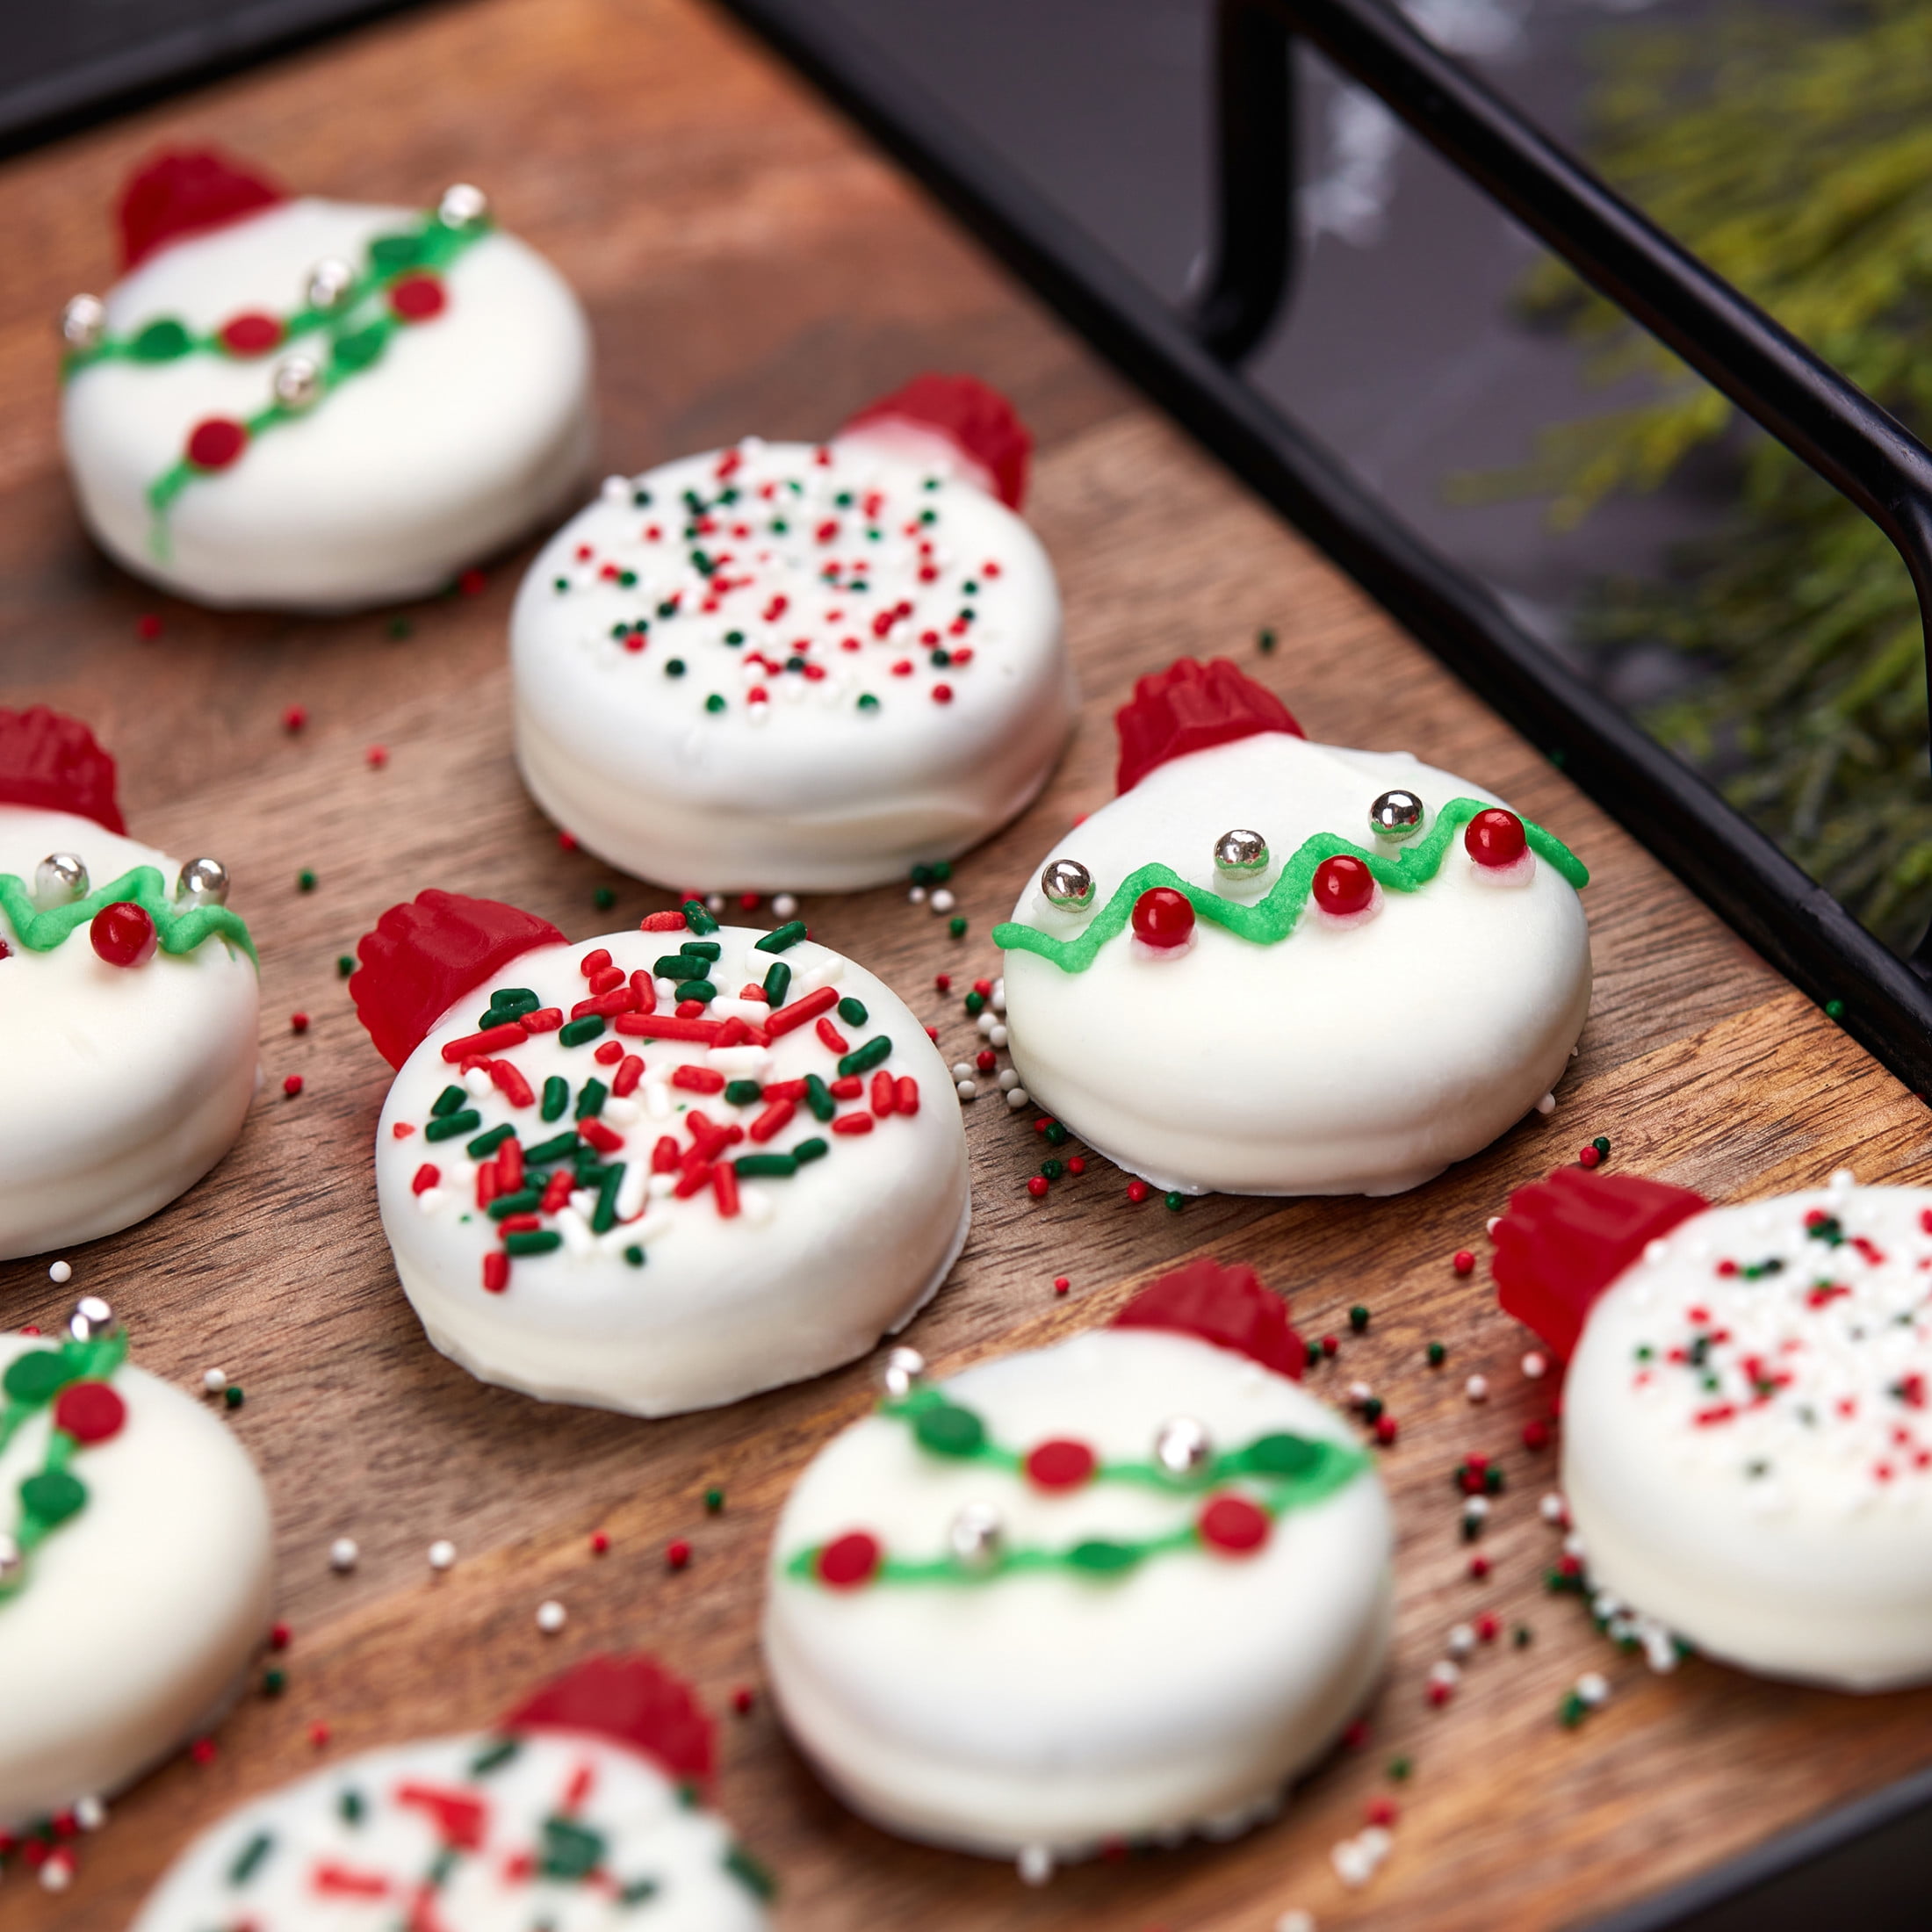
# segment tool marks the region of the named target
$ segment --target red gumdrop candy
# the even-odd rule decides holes
[[[1297,722],[1279,698],[1223,659],[1202,663],[1184,657],[1164,671],[1138,680],[1133,698],[1115,714],[1120,749],[1116,776],[1117,790],[1124,795],[1156,768],[1186,754],[1268,732],[1304,737]]]
[[[1018,511],[1024,499],[1032,439],[1006,397],[971,376],[948,376],[928,372],[864,407],[840,428],[840,436],[848,435],[865,427],[901,422],[945,436],[975,465],[992,479],[993,493],[1009,508]]]
[[[1135,935],[1148,946],[1164,950],[1179,947],[1188,941],[1197,919],[1193,905],[1183,893],[1170,888],[1156,887],[1144,891],[1137,899],[1132,912],[1132,926]]]
[[[1306,1360],[1306,1345],[1290,1325],[1285,1301],[1263,1286],[1251,1270],[1244,1265],[1226,1266],[1204,1257],[1159,1279],[1132,1299],[1113,1319],[1111,1327],[1165,1330],[1187,1334],[1247,1356],[1289,1379],[1300,1381]]]
[[[1092,1478],[1098,1463],[1095,1453],[1087,1444],[1071,1438],[1052,1438],[1038,1444],[1026,1457],[1024,1468],[1027,1478],[1036,1487],[1049,1490],[1065,1489],[1082,1486]]]
[[[38,704],[20,712],[0,709],[0,804],[67,812],[91,819],[117,834],[126,830],[115,795],[116,764],[83,723]]]
[[[119,208],[123,269],[132,269],[165,244],[182,236],[214,228],[286,199],[285,191],[267,178],[235,165],[216,150],[164,151],[132,175],[122,192]]]
[[[1374,881],[1369,868],[1362,860],[1344,854],[1327,859],[1317,867],[1312,883],[1313,902],[1323,912],[1340,918],[1365,912],[1373,900]]]
[[[107,905],[94,916],[89,930],[93,948],[104,962],[121,969],[145,965],[154,955],[158,943],[154,920],[143,907],[129,900]]]
[[[1270,1519],[1261,1509],[1244,1496],[1230,1494],[1215,1497],[1202,1510],[1197,1521],[1197,1531],[1207,1546],[1228,1555],[1252,1554],[1267,1541],[1271,1528]]]
[[[878,1541],[866,1532],[857,1531],[840,1535],[820,1551],[818,1566],[820,1581],[834,1589],[853,1589],[868,1582],[877,1571],[883,1556]]]
[[[562,942],[564,934],[547,921],[502,903],[429,889],[413,902],[391,907],[357,945],[361,967],[349,981],[349,991],[374,1043],[392,1066],[399,1068],[451,1007],[511,960],[537,947]]]
[[[687,1683],[644,1655],[593,1654],[537,1692],[502,1720],[505,1730],[560,1730],[588,1733],[610,1739],[652,1759],[674,1779],[703,1782],[710,1777],[715,1763],[714,1726]]]
[[[119,1433],[126,1420],[124,1399],[110,1384],[97,1380],[72,1383],[58,1396],[52,1416],[53,1425],[85,1446],[107,1440]]]
[[[1493,1271],[1503,1309],[1534,1330],[1555,1354],[1566,1360],[1573,1352],[1594,1300],[1640,1257],[1646,1244],[1710,1205],[1694,1192],[1636,1176],[1567,1167],[1514,1193],[1494,1233]]]
[[[1526,834],[1521,820],[1512,812],[1498,806],[1482,811],[1469,821],[1463,838],[1467,851],[1477,864],[1491,868],[1503,868],[1515,863],[1527,850]]]
[[[264,354],[281,344],[285,328],[278,318],[265,313],[250,311],[239,314],[220,327],[220,336],[224,347],[233,355],[250,357]]]

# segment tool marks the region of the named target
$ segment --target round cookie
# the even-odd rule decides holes
[[[25,712],[0,711],[0,1258],[19,1257],[92,1239],[137,1222],[184,1192],[219,1160],[240,1130],[256,1084],[258,977],[248,928],[227,906],[227,873],[215,860],[177,861],[126,837],[114,795],[114,765],[84,724],[38,706]]]
[[[1503,1304],[1569,1359],[1563,1401],[1563,1489],[1593,1586],[1718,1658],[1766,1675],[1865,1691],[1932,1679],[1932,1428],[1924,1411],[1932,1383],[1932,1189],[1856,1186],[1842,1174],[1827,1188],[1716,1208],[1694,1193],[1647,1180],[1568,1169],[1516,1193],[1496,1229],[1496,1272]]]
[[[1503,808],[1492,794],[1409,757],[1309,744],[1281,703],[1227,663],[1185,660],[1141,683],[1120,715],[1119,797],[1068,833],[993,938],[1006,950],[1005,1000],[1013,1062],[1034,1100],[1130,1172],[1180,1193],[1389,1194],[1412,1187],[1493,1141],[1554,1086],[1590,1008],[1590,964],[1581,863],[1554,836]]]
[[[0,1833],[19,1833],[119,1788],[210,1725],[237,1691],[270,1617],[271,1530],[267,1497],[251,1461],[215,1413],[126,1360],[127,1337],[103,1302],[83,1300],[61,1337],[0,1334]]]
[[[936,1290],[959,1253],[969,1226],[967,1164],[959,1109],[935,1047],[890,988],[789,923],[771,933],[717,925],[699,905],[645,919],[643,928],[570,945],[553,927],[504,905],[432,891],[390,912],[364,941],[350,991],[378,1048],[399,1071],[378,1125],[376,1164],[379,1204],[400,1280],[435,1346],[480,1378],[537,1396],[656,1416],[718,1404],[838,1366],[908,1321]]]
[[[593,1657],[529,1701],[493,1730],[365,1751],[246,1805],[193,1842],[169,1869],[135,1920],[132,1932],[389,1932],[406,1924],[422,1932],[601,1932],[647,1925],[655,1932],[763,1932],[771,1880],[696,1796],[711,1778],[713,1728],[687,1687],[645,1659]]]
[[[774,1690],[788,1728],[830,1784],[856,1810],[890,1831],[991,1856],[1020,1856],[1028,1877],[1114,1842],[1232,1834],[1273,1810],[1285,1784],[1319,1758],[1370,1693],[1386,1655],[1391,1614],[1391,1518],[1378,1478],[1337,1415],[1295,1384],[1304,1354],[1280,1302],[1249,1272],[1200,1262],[1145,1291],[1104,1330],[977,1366],[940,1384],[921,1380],[918,1358],[895,1358],[882,1409],[838,1436],[805,1470],[781,1516],[771,1559],[764,1641]]]
[[[295,198],[210,153],[166,154],[132,179],[120,205],[124,276],[104,299],[76,297],[64,314],[63,440],[83,519],[103,547],[133,573],[206,604],[332,611],[427,595],[559,508],[580,486],[591,448],[589,335],[575,295],[542,256],[494,226],[477,190],[456,186],[430,211]]]
[[[904,877],[913,863],[951,859],[1018,814],[1043,785],[1071,728],[1076,699],[1052,568],[1040,543],[1019,516],[1028,440],[1004,399],[969,378],[924,378],[866,411],[828,444],[743,443],[607,482],[602,496],[562,529],[531,565],[512,613],[512,655],[518,763],[536,802],[587,847],[623,869],[682,890],[849,890]]]

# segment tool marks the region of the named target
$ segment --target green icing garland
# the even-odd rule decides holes
[[[396,330],[406,325],[382,301],[393,285],[409,275],[445,269],[494,226],[485,218],[458,227],[449,226],[432,212],[414,232],[378,235],[368,244],[365,263],[336,304],[325,309],[307,305],[281,321],[280,350],[308,335],[327,333],[327,354],[318,357],[319,393],[314,402],[298,408],[276,400],[241,422],[249,443],[263,431],[310,415],[334,388],[377,364]],[[219,330],[197,335],[174,317],[152,319],[129,336],[105,336],[90,348],[71,352],[63,362],[63,380],[99,362],[119,360],[149,366],[196,354],[213,354],[231,362],[262,359],[230,350]],[[166,515],[174,500],[195,479],[211,473],[184,456],[149,486],[146,494],[155,518],[150,546],[158,561],[169,555]]]
[[[1435,878],[1458,831],[1491,805],[1487,802],[1460,797],[1444,804],[1427,835],[1392,854],[1366,849],[1337,834],[1322,832],[1307,839],[1284,865],[1275,883],[1259,901],[1238,902],[1189,883],[1166,865],[1153,861],[1128,876],[1079,935],[1059,940],[1023,923],[1008,921],[994,927],[992,940],[1001,949],[1033,952],[1069,972],[1085,971],[1104,945],[1128,928],[1135,902],[1150,889],[1166,886],[1185,895],[1198,915],[1258,944],[1272,945],[1288,938],[1296,927],[1319,865],[1330,857],[1347,855],[1361,860],[1385,889],[1410,893]],[[1579,891],[1589,883],[1588,870],[1560,840],[1527,818],[1521,820],[1530,847]]]
[[[1271,1521],[1294,1509],[1310,1507],[1338,1492],[1370,1465],[1366,1452],[1325,1439],[1276,1431],[1222,1454],[1192,1477],[1178,1478],[1153,1461],[1096,1461],[1085,1481],[1150,1488],[1175,1496],[1200,1496],[1237,1477],[1261,1489],[1255,1504]],[[1095,1575],[1121,1574],[1154,1557],[1207,1546],[1197,1519],[1159,1535],[1134,1539],[1088,1539],[1065,1547],[1001,1546],[990,1561],[971,1568],[948,1557],[916,1560],[882,1554],[872,1580],[904,1583],[980,1582],[1002,1575],[1059,1569]],[[978,1462],[1018,1475],[1025,1471],[1027,1458],[990,1438],[981,1417],[935,1389],[923,1388],[881,1405],[879,1414],[908,1422],[921,1448],[950,1460]],[[798,1550],[785,1565],[787,1575],[804,1582],[818,1580],[825,1545]]]
[[[18,876],[0,873],[0,906],[20,944],[35,952],[51,951],[110,904],[136,903],[154,919],[160,948],[171,955],[187,955],[212,936],[218,936],[243,951],[258,968],[259,962],[249,930],[240,916],[223,906],[205,905],[178,912],[169,900],[162,874],[152,866],[139,866],[108,884],[67,905],[43,910],[36,907],[30,890]]]

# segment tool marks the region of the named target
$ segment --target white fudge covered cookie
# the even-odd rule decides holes
[[[1256,1193],[1391,1193],[1414,1186],[1496,1138],[1554,1085],[1583,1027],[1591,989],[1582,867],[1561,842],[1478,788],[1410,757],[1308,744],[1280,702],[1227,663],[1185,660],[1142,682],[1120,716],[1119,797],[1066,835],[993,938],[1006,951],[1006,1013],[1014,1061],[1032,1097],[1099,1150],[1166,1190]]]
[[[696,902],[633,930],[572,945],[546,923],[493,902],[430,891],[390,912],[364,941],[350,990],[378,1048],[399,1071],[378,1127],[376,1166],[381,1211],[401,1282],[435,1345],[480,1378],[539,1396],[655,1416],[717,1404],[820,1373],[857,1356],[911,1318],[937,1288],[962,1246],[970,1217],[963,1129],[944,1065],[920,1025],[884,984],[789,924],[771,933],[717,925]]]
[[[865,412],[828,444],[745,443],[607,482],[602,496],[563,528],[530,567],[512,616],[512,652],[518,761],[536,801],[588,848],[621,869],[681,890],[845,890],[902,877],[914,862],[951,859],[1019,813],[1044,783],[1071,726],[1075,697],[1053,572],[1041,544],[1018,515],[1029,440],[1003,399],[970,378],[923,378]]]
[[[342,609],[429,594],[558,508],[580,485],[590,449],[590,349],[587,322],[567,284],[531,249],[495,227],[477,190],[457,186],[431,211],[296,198],[207,153],[164,155],[133,178],[120,205],[125,274],[104,299],[76,297],[65,311],[64,443],[83,517],[102,545],[128,568],[202,603],[302,609]]]
[[[1591,1583],[1716,1657],[1753,1671],[1859,1690],[1932,1679],[1932,1189],[1854,1186],[1845,1174],[1827,1188],[1720,1208],[1681,1188],[1571,1168],[1516,1193],[1496,1230],[1496,1271],[1503,1305],[1570,1359],[1563,1403],[1563,1486]]]
[[[190,1845],[147,1901],[132,1932],[762,1932],[771,1880],[698,1795],[711,1775],[712,1727],[687,1688],[645,1659],[593,1658],[535,1697],[494,1730],[371,1750],[244,1806]]]
[[[1391,1518],[1379,1481],[1338,1416],[1295,1384],[1304,1355],[1280,1303],[1248,1272],[1200,1262],[1143,1293],[1107,1330],[976,1366],[941,1384],[896,1357],[882,1409],[838,1436],[804,1472],[782,1513],[773,1548],[765,1632],[767,1659],[786,1725],[826,1779],[853,1806],[889,1830],[988,1855],[1020,1855],[1028,1873],[1116,1842],[1236,1831],[1273,1808],[1286,1783],[1319,1757],[1369,1694],[1385,1655],[1390,1621]]]
[[[0,1258],[22,1256],[91,1239],[137,1222],[183,1193],[214,1164],[241,1130],[256,1078],[258,982],[253,947],[244,923],[227,907],[227,872],[213,858],[179,862],[126,837],[114,795],[114,764],[83,724],[40,708],[0,714]]]
[[[127,1338],[103,1302],[83,1300],[61,1337],[0,1334],[0,1834],[22,1830],[109,1795],[209,1725],[234,1694],[270,1619],[270,1524],[267,1498],[250,1460],[213,1411],[126,1361]],[[87,1658],[84,1671],[61,1667],[73,1657]]]

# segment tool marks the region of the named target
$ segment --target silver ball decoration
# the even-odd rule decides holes
[[[1086,867],[1071,859],[1059,859],[1049,863],[1042,873],[1041,888],[1047,900],[1055,906],[1068,910],[1084,911],[1092,903],[1096,888],[1092,876]]]
[[[81,1298],[76,1304],[68,1322],[68,1332],[74,1340],[81,1342],[91,1341],[112,1331],[115,1325],[115,1316],[110,1305],[99,1296],[88,1295]]]
[[[1400,843],[1414,836],[1421,827],[1426,811],[1423,802],[1415,793],[1397,788],[1380,795],[1371,805],[1369,815],[1372,830],[1378,839],[1391,843]]]
[[[35,869],[34,900],[42,906],[58,906],[84,897],[90,890],[90,876],[85,863],[76,854],[58,851],[42,859]]]
[[[285,410],[306,410],[318,400],[321,393],[321,376],[318,363],[305,356],[291,356],[278,365],[270,380],[274,400]]]
[[[1155,1460],[1163,1472],[1174,1480],[1186,1481],[1199,1478],[1206,1470],[1213,1456],[1212,1441],[1205,1426],[1193,1417],[1179,1417],[1164,1422],[1157,1433],[1154,1447]]]
[[[71,298],[62,309],[59,322],[60,334],[66,346],[73,351],[86,351],[97,347],[105,336],[106,325],[105,306],[100,298],[90,293],[82,293]]]
[[[1251,878],[1265,869],[1269,861],[1270,854],[1265,840],[1258,833],[1250,830],[1236,829],[1223,833],[1215,842],[1214,855],[1216,871],[1223,876],[1237,879]]]
[[[886,1394],[894,1400],[903,1400],[925,1372],[926,1366],[924,1357],[916,1350],[903,1346],[894,1348],[888,1356],[883,1379]]]
[[[1004,1526],[998,1512],[990,1503],[976,1503],[965,1505],[955,1517],[948,1530],[948,1547],[954,1561],[968,1570],[986,1570],[998,1562],[1003,1547]]]
[[[333,310],[342,304],[355,283],[355,270],[350,263],[338,257],[328,257],[317,263],[309,275],[305,292],[306,302],[313,308],[324,311]]]
[[[218,859],[205,856],[191,860],[181,868],[175,892],[177,899],[193,902],[197,905],[220,905],[226,904],[230,888],[230,878],[226,866]]]
[[[18,1580],[25,1569],[25,1557],[13,1536],[0,1532],[0,1592],[6,1590]]]
[[[470,184],[458,183],[448,187],[439,200],[436,218],[443,226],[454,229],[466,228],[483,220],[489,212],[488,199],[484,191]]]

